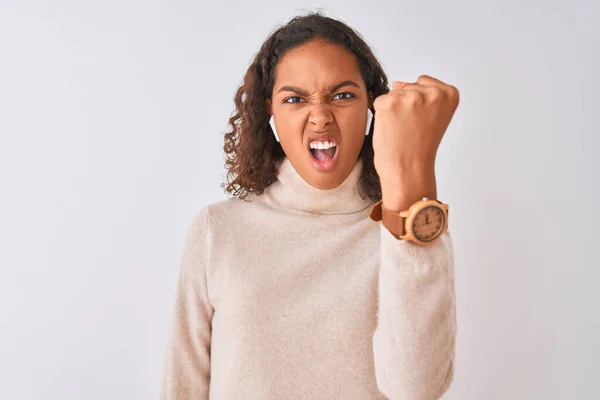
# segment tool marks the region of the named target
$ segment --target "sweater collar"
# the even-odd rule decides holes
[[[336,188],[324,190],[313,187],[302,178],[293,166],[287,155],[281,162],[278,168],[278,179],[265,189],[282,205],[291,209],[320,214],[346,214],[361,211],[374,203],[369,197],[361,198],[358,188],[359,180],[361,176],[363,164],[362,158],[358,160],[348,177]]]

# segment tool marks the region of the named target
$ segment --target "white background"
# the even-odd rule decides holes
[[[451,227],[455,243],[458,328],[455,380],[444,399],[588,399],[597,394],[600,340],[599,245],[599,92],[600,6],[595,1],[331,1],[319,3],[271,1],[204,3],[197,1],[2,1],[0,12],[0,399],[125,400],[157,398],[180,253],[185,232],[193,214],[207,203],[227,198],[220,186],[225,176],[222,136],[233,108],[233,95],[253,56],[269,33],[298,13],[319,9],[359,30],[379,58],[391,80],[415,81],[420,74],[431,75],[459,87],[462,100],[441,146],[437,164],[439,197],[451,206]]]

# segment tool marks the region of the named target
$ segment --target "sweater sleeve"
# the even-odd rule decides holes
[[[211,322],[214,310],[208,298],[207,273],[208,210],[205,206],[193,219],[188,229],[181,258],[175,297],[173,314],[163,370],[160,395],[160,400],[205,400],[209,399],[210,365]]]
[[[397,239],[380,223],[381,245],[381,259],[378,286],[378,306],[377,327],[373,336],[373,346],[376,378],[379,390],[391,400],[438,400],[448,389],[453,379],[456,330],[456,313],[453,269],[454,265],[453,246],[449,230],[435,242],[423,246],[407,241]]]

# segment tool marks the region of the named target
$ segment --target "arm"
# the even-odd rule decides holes
[[[453,378],[456,329],[456,320],[454,286],[452,276],[453,267],[451,238],[448,231],[435,243],[422,247],[413,243],[397,240],[385,227],[381,226],[381,262],[379,280],[378,325],[373,337],[373,343],[376,377],[380,391],[392,400],[437,400],[447,391]]]
[[[173,317],[168,345],[166,351],[161,387],[160,400],[204,400],[209,398],[210,368],[211,319],[214,311],[208,298],[207,283],[207,256],[206,249],[208,211],[206,207],[194,217],[188,230],[182,255],[176,291]]]
[[[453,378],[456,319],[453,268],[453,249],[449,231],[435,242],[424,246],[396,239],[388,229],[381,225],[381,260],[379,280],[378,323],[373,339],[376,376],[380,390],[393,400],[437,400],[448,388]],[[383,203],[387,209],[397,212],[408,209],[415,201],[423,197],[436,199],[435,162],[438,149],[459,102],[458,88],[427,75],[421,75],[414,83],[394,81],[390,92],[379,96],[373,103],[376,121],[373,136],[374,162],[381,183]]]
[[[453,379],[456,327],[453,245],[449,231],[433,243],[423,246],[407,241],[397,239],[380,223],[381,243],[381,259],[379,279],[378,325],[373,337],[373,343],[376,377],[380,391],[392,400],[438,400],[448,389]],[[420,184],[397,186],[403,190],[383,191],[383,200],[387,207],[396,211],[406,209],[423,195],[436,196],[435,180],[419,180]],[[411,197],[400,193],[418,193]]]

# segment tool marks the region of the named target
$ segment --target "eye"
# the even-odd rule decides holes
[[[348,95],[348,97],[340,99],[342,100],[349,99],[355,97],[353,93],[347,92],[341,92],[343,93],[339,93],[334,96],[334,100],[337,96],[344,95]]]
[[[297,103],[299,102],[297,101],[293,101],[291,102],[287,100],[294,99],[298,99],[303,100],[300,97],[296,96],[291,96],[284,99],[284,103],[292,104]]]

